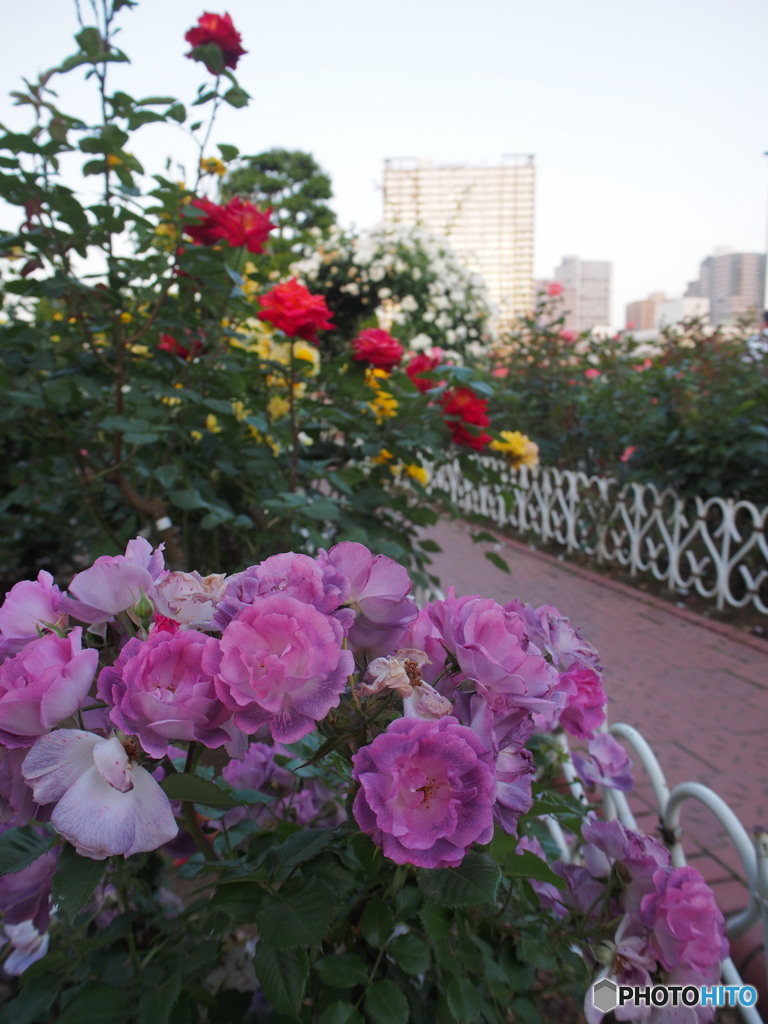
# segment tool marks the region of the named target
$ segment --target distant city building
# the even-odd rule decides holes
[[[563,286],[563,307],[565,311],[564,329],[580,332],[592,330],[596,328],[606,330],[611,322],[611,280],[612,264],[606,261],[582,260],[574,256],[566,256],[559,267],[555,269],[555,281]]]
[[[534,157],[529,155],[504,156],[500,165],[433,165],[430,161],[411,158],[394,158],[384,161],[384,224],[420,225],[446,239],[468,267],[484,279],[491,300],[497,308],[499,326],[509,325],[519,315],[529,313],[533,306],[533,269],[535,172]]]
[[[654,326],[660,329],[678,324],[690,319],[697,319],[708,320],[710,308],[709,299],[701,297],[684,296],[676,299],[667,299],[657,304],[656,311],[656,322]]]
[[[735,253],[727,249],[718,249],[715,253],[702,261],[698,280],[690,283],[685,294],[688,298],[706,298],[709,302],[709,321],[715,325],[730,324],[740,318],[752,315],[764,308],[766,258],[765,254],[749,253]]]
[[[667,298],[664,292],[653,292],[645,299],[636,301],[628,304],[625,310],[625,325],[628,330],[648,330],[656,327],[658,303],[665,302]]]

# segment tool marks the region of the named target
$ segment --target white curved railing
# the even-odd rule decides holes
[[[436,468],[430,487],[445,490],[459,510],[486,518],[501,527],[510,527],[522,534],[532,534],[543,543],[560,545],[569,551],[593,556],[597,563],[615,563],[626,568],[631,576],[646,572],[682,595],[692,592],[715,602],[717,609],[752,607],[768,615],[768,507],[762,509],[747,501],[721,498],[682,498],[673,491],[648,484],[630,483],[621,485],[613,478],[589,476],[581,472],[548,468],[512,470],[502,459],[481,455],[480,462],[496,476],[498,482],[477,484],[464,477],[457,462]]]
[[[620,723],[609,726],[608,731],[631,748],[632,754],[640,763],[651,785],[658,809],[660,826],[674,866],[687,864],[682,842],[681,809],[686,802],[695,801],[707,808],[720,823],[739,856],[744,872],[744,907],[726,919],[726,933],[729,939],[739,938],[759,921],[761,927],[764,951],[768,949],[768,832],[761,832],[752,840],[735,814],[713,790],[696,782],[681,783],[670,789],[654,752],[642,735],[632,726]],[[624,792],[603,787],[602,794],[605,819],[618,819],[627,827],[638,828]],[[558,759],[573,795],[580,800],[585,800],[584,791],[573,766],[568,741],[563,733],[557,735]],[[744,981],[732,959],[728,957],[722,963],[722,976],[727,985],[743,985]],[[754,1006],[739,1006],[739,1010],[746,1024],[764,1024],[762,1017]],[[549,827],[566,863],[570,861],[571,853],[565,838]]]

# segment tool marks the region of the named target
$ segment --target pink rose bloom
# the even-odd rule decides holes
[[[575,750],[573,754],[574,767],[587,786],[604,786],[626,792],[632,791],[634,784],[631,759],[622,745],[607,732],[600,732],[589,742],[587,757]]]
[[[589,368],[584,371],[584,377],[591,380],[599,378],[602,372],[595,368]]]
[[[543,605],[535,609],[530,605],[515,600],[504,605],[505,610],[517,613],[524,620],[525,634],[542,652],[548,654],[556,668],[561,671],[567,670],[575,663],[590,666],[600,673],[601,667],[598,652],[592,644],[584,638],[579,629],[574,626],[568,618],[551,605]]]
[[[26,643],[38,638],[43,628],[65,629],[68,623],[68,617],[61,607],[61,592],[50,573],[42,570],[35,581],[20,581],[11,588],[0,607],[0,659],[16,654]]]
[[[320,550],[317,560],[321,566],[331,566],[341,574],[349,588],[348,602],[357,615],[349,633],[349,641],[352,648],[365,650],[374,655],[390,653],[398,648],[406,628],[417,617],[418,609],[410,597],[411,581],[406,569],[390,558],[380,554],[374,556],[366,546],[355,542],[341,542],[327,551]]]
[[[457,597],[450,587],[445,600],[432,602],[422,610],[407,637],[407,642],[424,650],[430,656],[431,664],[423,669],[424,677],[433,682],[447,669],[447,676],[436,685],[442,694],[453,697],[456,717],[483,737],[494,753],[507,745],[523,745],[534,729],[533,713],[552,713],[552,697],[558,677],[556,672],[527,637],[525,623],[519,615],[505,609],[494,600],[475,597]]]
[[[49,731],[73,714],[84,704],[94,679],[98,661],[98,651],[91,649],[81,650],[82,629],[77,627],[66,638],[50,634],[29,642],[18,654],[0,664],[0,742],[8,747],[29,747],[35,738]]]
[[[494,770],[491,755],[474,733],[450,716],[434,720],[406,718],[396,720],[370,744],[360,749],[353,757],[353,777],[361,784],[353,805],[353,813],[360,828],[395,862],[429,868],[459,866],[471,844],[489,842],[493,833]]]
[[[217,609],[215,621],[219,628],[223,628],[246,607],[251,605],[261,597],[277,594],[290,596],[311,606],[323,614],[333,614],[346,629],[351,625],[355,615],[350,609],[339,609],[349,598],[349,584],[343,574],[328,563],[322,563],[307,555],[290,552],[271,556],[257,566],[253,566],[227,579],[224,595]]]
[[[117,737],[106,739],[85,731],[66,729],[55,731],[38,739],[26,757],[23,770],[37,802],[43,804],[56,803],[51,815],[51,822],[57,832],[75,847],[79,855],[101,860],[113,855],[129,856],[135,853],[153,851],[173,839],[178,832],[169,800],[151,774],[132,760]]]
[[[339,622],[292,597],[275,595],[263,598],[244,609],[225,629],[218,649],[206,648],[202,666],[214,675],[215,688],[220,700],[233,712],[236,726],[250,735],[267,723],[275,741],[291,743],[309,733],[331,708],[337,706],[355,664],[351,652],[342,649],[344,633]]]
[[[155,581],[165,572],[161,546],[153,551],[148,541],[140,537],[129,542],[124,555],[98,557],[91,567],[76,575],[69,587],[69,597],[62,597],[62,607],[77,620],[94,625],[101,625],[110,621],[119,613],[131,609],[140,599],[143,593],[153,601]]]
[[[645,896],[640,904],[640,917],[644,924],[653,931],[650,948],[663,967],[669,971],[684,967],[690,984],[695,977],[708,981],[719,976],[719,964],[728,954],[723,915],[717,905],[712,891],[698,871],[690,866],[672,868],[660,868],[653,875],[655,891]]]
[[[226,578],[224,574],[215,574],[203,577],[197,572],[169,572],[156,583],[154,603],[156,615],[173,620],[185,628],[196,629],[212,629],[215,611],[224,594]]]
[[[580,739],[593,739],[594,731],[604,723],[607,698],[602,686],[602,678],[593,668],[576,663],[561,675],[556,689],[565,695],[565,705],[561,711],[559,723],[566,732]]]
[[[125,645],[114,665],[102,669],[98,681],[98,696],[111,706],[110,720],[124,732],[137,735],[144,750],[157,759],[164,757],[173,741],[198,741],[211,748],[222,746],[231,738],[226,726],[233,714],[217,697],[211,673],[203,668],[203,658],[215,658],[219,640],[193,630],[181,630],[174,633],[159,631],[151,634],[145,642],[135,637]]]

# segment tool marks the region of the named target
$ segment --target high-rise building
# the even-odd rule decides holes
[[[559,267],[555,269],[555,281],[562,285],[568,296],[568,301],[565,305],[565,317],[564,328],[578,333],[596,328],[606,329],[611,322],[611,263],[606,261],[582,260],[574,256],[566,256]]]
[[[646,299],[640,300],[627,304],[625,314],[625,328],[635,330],[649,330],[656,327],[657,315],[657,306],[668,299],[664,292],[653,292]]]
[[[723,247],[702,261],[698,280],[689,283],[685,296],[709,299],[709,320],[714,325],[733,323],[740,318],[753,316],[763,310],[765,299],[765,280],[766,258],[765,254],[749,253],[735,253]]]
[[[384,161],[384,224],[420,225],[446,239],[468,268],[484,279],[491,300],[498,310],[498,326],[508,325],[519,315],[531,312],[533,305],[533,267],[535,174],[534,157],[530,155],[504,156],[500,165],[433,165],[430,161],[411,158],[395,158]]]

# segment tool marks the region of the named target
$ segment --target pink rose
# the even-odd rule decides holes
[[[728,953],[723,916],[709,887],[696,869],[687,867],[661,868],[653,874],[654,891],[643,898],[640,908],[640,917],[644,924],[654,931],[649,947],[666,970],[685,968],[687,974],[709,980],[713,974],[719,976],[719,963]]]
[[[183,626],[193,629],[207,629],[212,628],[215,611],[224,594],[226,587],[226,578],[224,574],[214,574],[202,578],[198,572],[176,572],[168,572],[155,586],[155,614],[173,620]]]
[[[66,638],[50,634],[30,642],[14,657],[8,659],[0,665],[0,742],[9,747],[29,746],[35,738],[49,731],[73,714],[84,704],[94,679],[98,661],[98,651],[91,649],[81,650],[82,629],[78,626]]]
[[[289,596],[276,595],[262,598],[244,609],[225,627],[218,650],[206,649],[202,666],[214,675],[216,691],[222,703],[232,711],[238,728],[251,735],[266,723],[276,741],[290,743],[309,733],[331,708],[337,706],[354,664],[351,652],[342,649],[344,630],[336,620]]]
[[[159,631],[151,634],[145,642],[136,638],[128,641],[114,664],[103,669],[98,678],[98,693],[101,699],[113,706],[110,715],[112,722],[125,732],[137,735],[143,748],[153,757],[162,758],[173,741],[198,741],[211,748],[222,746],[231,738],[226,726],[232,714],[217,698],[212,675],[202,667],[205,656],[215,658],[219,640],[193,630],[181,630],[174,633]]]
[[[353,358],[357,361],[367,362],[372,366],[386,371],[390,371],[401,362],[405,351],[400,342],[385,331],[375,328],[369,328],[361,332],[353,342]]]
[[[560,715],[560,724],[566,732],[581,739],[592,739],[595,731],[605,720],[605,710],[607,698],[602,686],[602,676],[590,667],[576,663],[561,675],[556,690],[565,695],[565,705]]]
[[[449,716],[433,720],[414,718],[397,719],[369,745],[361,748],[353,757],[353,777],[361,784],[353,805],[353,813],[362,831],[368,834],[391,861],[430,868],[451,867],[460,864],[472,843],[489,843],[493,833],[493,806],[495,782],[492,757],[472,731]]]
[[[349,631],[349,643],[356,649],[363,649],[373,654],[389,654],[398,648],[406,627],[417,617],[418,609],[410,598],[411,582],[407,570],[389,557],[379,554],[374,556],[368,548],[358,542],[340,542],[328,551],[320,551],[317,560],[320,565],[331,567],[344,579],[348,590],[347,601],[356,614],[355,621]]]
[[[69,586],[70,597],[62,598],[62,605],[67,612],[80,621],[94,625],[101,625],[110,621],[121,612],[129,610],[141,599],[142,593],[152,600],[155,582],[164,572],[162,545],[153,551],[148,541],[139,537],[129,542],[124,555],[98,557],[91,567],[77,574]]]
[[[20,581],[11,588],[0,607],[0,658],[15,654],[28,642],[39,637],[40,633],[46,626],[61,630],[67,627],[68,617],[61,607],[61,592],[50,573],[42,570],[35,581]]]

